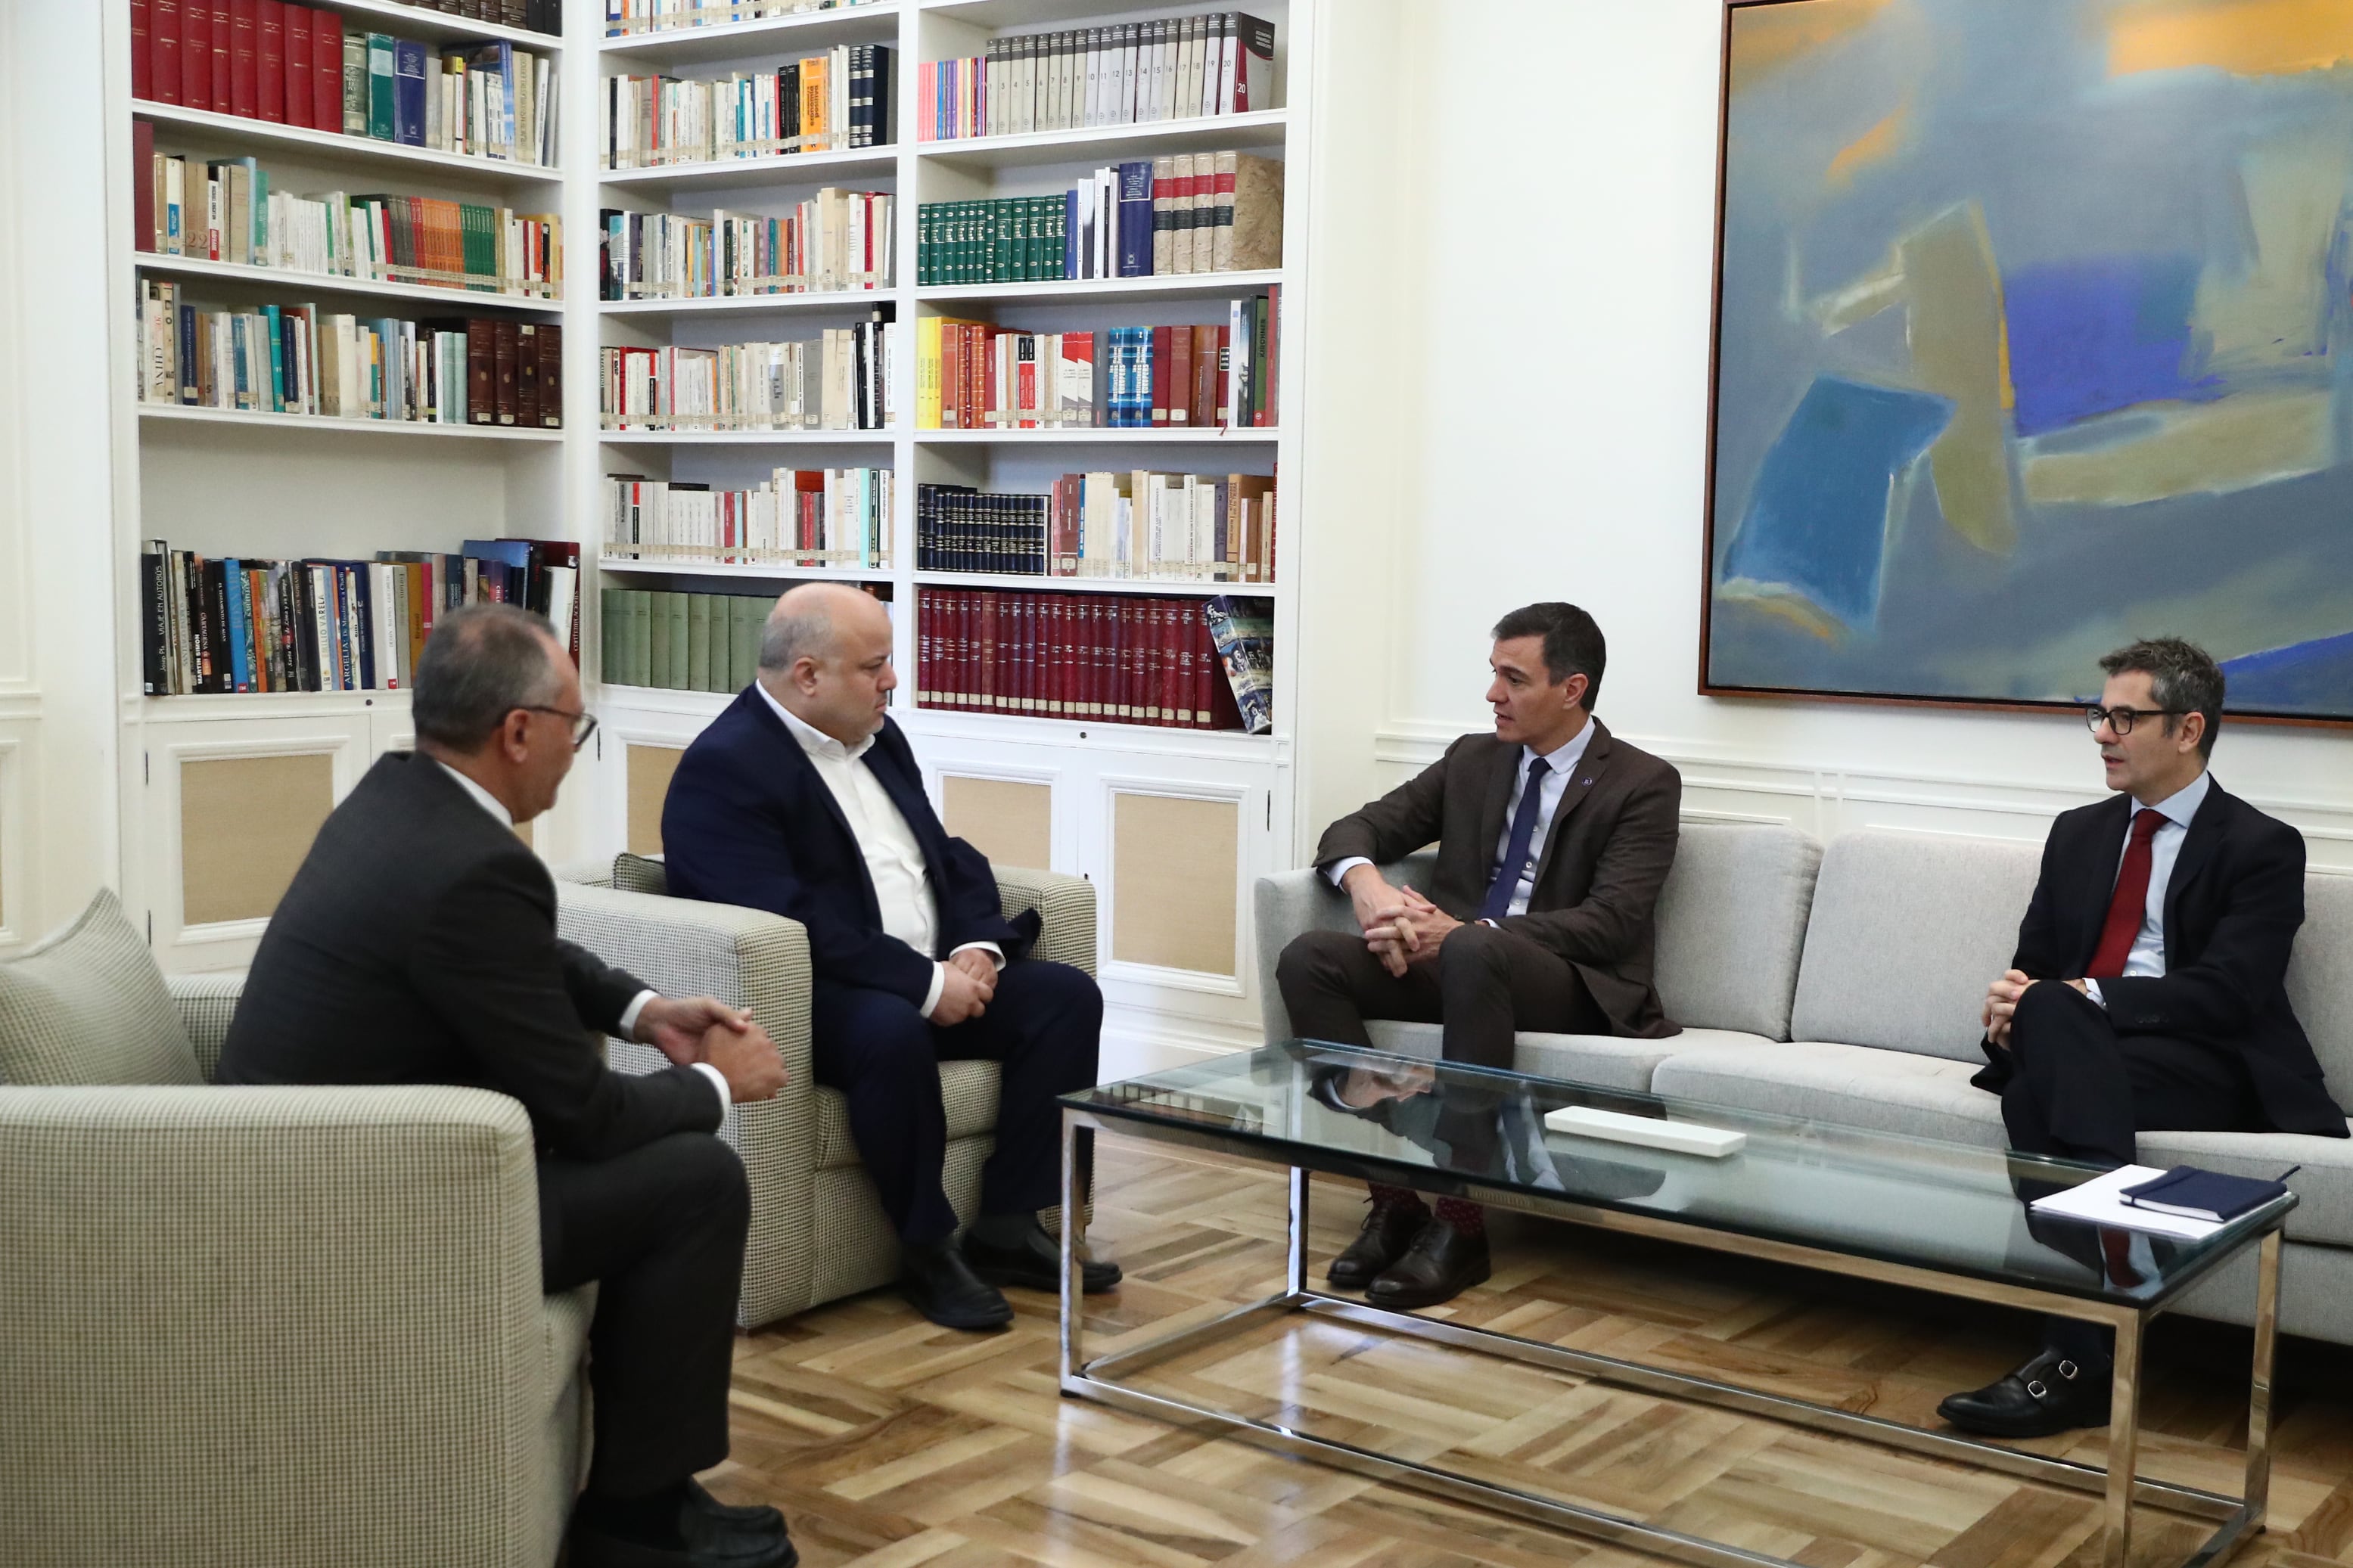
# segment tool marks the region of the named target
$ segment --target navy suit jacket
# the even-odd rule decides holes
[[[1008,921],[987,859],[965,840],[949,836],[925,796],[917,765],[903,733],[888,719],[863,760],[898,807],[921,848],[937,910],[937,951],[922,954],[883,931],[878,900],[861,851],[831,791],[791,732],[755,688],[747,688],[687,749],[670,781],[661,820],[669,891],[674,896],[764,909],[804,925],[816,982],[892,992],[920,1006],[930,991],[933,963],[967,942],[994,942],[1009,960],[1024,954],[1038,935],[1035,914]]]

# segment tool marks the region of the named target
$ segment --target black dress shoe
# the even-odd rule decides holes
[[[782,1517],[772,1509],[726,1510],[728,1516],[767,1515],[772,1522],[764,1526],[755,1518],[719,1516],[705,1509],[727,1509],[691,1484],[688,1500],[664,1529],[649,1532],[630,1522],[601,1515],[588,1499],[575,1512],[568,1538],[568,1568],[796,1568],[799,1555],[786,1535]]]
[[[928,1320],[945,1328],[977,1331],[1000,1329],[1010,1323],[1014,1311],[999,1289],[978,1277],[952,1242],[944,1241],[926,1247],[906,1247],[902,1261],[902,1287],[909,1301]]]
[[[1405,1254],[1372,1281],[1366,1290],[1367,1301],[1376,1306],[1398,1309],[1430,1306],[1449,1300],[1471,1286],[1485,1281],[1491,1275],[1489,1247],[1484,1233],[1468,1237],[1435,1216],[1422,1226]]]
[[[781,1535],[786,1532],[786,1521],[778,1510],[768,1505],[728,1505],[720,1501],[697,1481],[690,1478],[686,1484],[690,1507],[739,1532],[762,1532]]]
[[[1019,1288],[1059,1294],[1061,1283],[1061,1258],[1060,1245],[1033,1216],[1021,1241],[1008,1247],[983,1241],[976,1232],[967,1231],[962,1242],[963,1255],[979,1279],[998,1288]],[[1081,1271],[1084,1294],[1100,1294],[1115,1289],[1123,1280],[1122,1269],[1116,1263],[1085,1257],[1082,1246]]]
[[[1387,1203],[1375,1199],[1357,1237],[1335,1258],[1325,1272],[1328,1283],[1341,1289],[1363,1289],[1405,1254],[1430,1215],[1419,1200]]]
[[[1949,1395],[1938,1405],[1938,1414],[1954,1426],[1982,1435],[2012,1437],[2040,1437],[2073,1428],[2105,1425],[2109,1421],[2112,1364],[2104,1360],[2095,1364],[2081,1363],[2057,1350],[2045,1350],[2007,1376],[1981,1389]]]

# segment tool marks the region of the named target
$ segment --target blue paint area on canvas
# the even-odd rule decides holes
[[[1871,622],[1878,608],[1891,481],[1917,459],[1950,420],[1952,405],[1939,397],[1825,376],[1816,379],[1767,455],[1748,507],[1725,560],[1725,576],[1794,591],[1850,626]]]
[[[2225,660],[2221,666],[2225,675],[2229,707],[2235,710],[2284,712],[2353,712],[2353,633],[2346,633]]]
[[[2149,402],[2216,398],[2225,390],[2216,379],[2193,380],[2190,318],[2197,293],[2200,265],[2189,256],[2103,258],[2019,269],[2004,277],[2019,433],[2027,436],[2064,427],[2082,419]]]

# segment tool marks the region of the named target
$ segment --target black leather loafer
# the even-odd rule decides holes
[[[783,1535],[787,1528],[780,1510],[766,1505],[730,1505],[721,1502],[697,1481],[690,1478],[686,1484],[689,1506],[707,1517],[739,1533],[750,1532]]]
[[[988,1245],[968,1231],[962,1243],[963,1255],[979,1279],[997,1287],[1033,1289],[1059,1295],[1061,1286],[1060,1244],[1033,1219],[1021,1243],[1010,1247]],[[1100,1294],[1113,1290],[1122,1282],[1123,1275],[1118,1263],[1086,1257],[1082,1247],[1081,1271],[1083,1294]]]
[[[568,1536],[568,1568],[796,1568],[799,1555],[786,1534],[782,1516],[772,1509],[729,1509],[691,1484],[689,1501],[680,1508],[677,1529],[666,1542],[648,1542],[611,1531],[595,1520],[576,1514]],[[725,1509],[730,1516],[766,1515],[773,1523],[764,1526],[754,1518],[715,1515],[710,1509]]]
[[[2082,1363],[2056,1350],[2045,1350],[2007,1376],[1986,1387],[1948,1396],[1938,1405],[1938,1415],[1956,1427],[1981,1435],[2011,1437],[2039,1437],[2078,1427],[2103,1426],[2109,1421],[2112,1366],[2104,1361],[2097,1364]]]
[[[902,1263],[902,1289],[909,1300],[925,1318],[944,1328],[976,1331],[1001,1329],[1011,1322],[1014,1311],[999,1289],[980,1279],[952,1243],[944,1242],[924,1248],[906,1248]]]
[[[1434,1216],[1422,1226],[1405,1255],[1373,1280],[1366,1291],[1368,1303],[1385,1308],[1404,1309],[1435,1305],[1452,1299],[1470,1287],[1487,1280],[1491,1273],[1489,1247],[1484,1233],[1468,1237]]]
[[[1385,1203],[1374,1199],[1357,1237],[1333,1259],[1326,1271],[1327,1283],[1339,1289],[1364,1289],[1403,1256],[1430,1216],[1428,1208],[1418,1200]]]

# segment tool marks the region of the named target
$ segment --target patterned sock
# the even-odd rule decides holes
[[[1436,1215],[1460,1235],[1468,1237],[1482,1237],[1484,1233],[1483,1206],[1466,1200],[1448,1197],[1438,1199],[1435,1204]]]
[[[1373,1204],[1376,1208],[1401,1207],[1409,1210],[1418,1210],[1423,1207],[1421,1196],[1411,1188],[1368,1182],[1368,1187]]]

